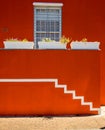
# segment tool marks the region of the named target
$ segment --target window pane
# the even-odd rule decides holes
[[[55,33],[57,34],[54,34],[54,39],[57,41],[59,41],[59,33]]]
[[[46,31],[46,21],[42,20],[41,23],[40,27],[40,31]]]
[[[38,19],[36,22],[36,31],[40,31],[40,21]]]
[[[34,32],[34,38],[36,43],[44,38],[46,38],[47,37],[52,39],[53,40],[58,41],[61,35],[61,8],[55,9],[57,8],[47,7],[39,7],[41,8],[36,8],[35,11],[35,15],[34,19],[35,17],[34,21],[35,19]]]

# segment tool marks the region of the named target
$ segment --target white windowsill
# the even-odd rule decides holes
[[[54,3],[42,2],[34,2],[33,5],[36,6],[42,6],[40,7],[44,6],[55,7],[62,7],[63,5],[63,3]]]

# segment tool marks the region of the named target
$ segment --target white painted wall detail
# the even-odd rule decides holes
[[[6,82],[4,83],[9,82],[54,82],[55,84],[55,88],[63,88],[64,89],[64,93],[67,94],[72,94],[72,96],[74,100],[78,99],[81,100],[81,105],[88,105],[90,107],[90,111],[98,111],[99,114],[100,110],[99,108],[95,108],[93,107],[93,103],[91,102],[85,102],[84,100],[84,96],[76,96],[76,94],[75,90],[67,90],[67,85],[63,84],[58,84],[58,79],[0,79],[0,82]]]

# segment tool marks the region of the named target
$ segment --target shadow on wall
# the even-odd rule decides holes
[[[105,127],[101,127],[103,128],[99,128],[101,129],[105,129]]]

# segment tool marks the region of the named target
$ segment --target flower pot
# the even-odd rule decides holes
[[[3,42],[4,44],[4,48],[7,49],[33,49],[34,43],[35,42],[30,42],[16,41],[5,41]]]
[[[86,50],[84,49],[91,50],[100,50],[99,46],[100,44],[100,42],[71,42],[70,47],[71,45],[71,49],[81,49],[79,50],[83,49]]]
[[[66,44],[65,44],[58,42],[38,42],[39,49],[66,49]]]

